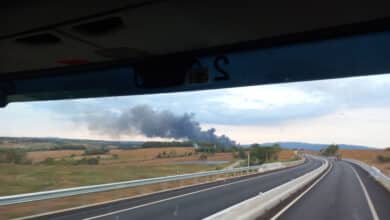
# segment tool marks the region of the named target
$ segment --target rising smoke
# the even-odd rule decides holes
[[[236,144],[231,139],[224,135],[219,136],[215,134],[215,129],[213,128],[203,131],[200,126],[199,122],[194,120],[194,114],[190,114],[176,115],[169,111],[159,111],[153,110],[149,105],[141,105],[117,112],[106,111],[95,115],[90,115],[85,118],[85,122],[86,122],[90,131],[113,136],[119,136],[135,134],[141,134],[147,137],[173,138],[179,140],[186,140],[198,142],[208,142],[219,143],[225,146],[231,146]]]

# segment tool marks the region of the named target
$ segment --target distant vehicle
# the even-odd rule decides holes
[[[336,160],[342,160],[342,155],[340,154],[336,154]]]

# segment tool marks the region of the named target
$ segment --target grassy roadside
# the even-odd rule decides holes
[[[225,165],[180,164],[180,162],[198,160],[199,155],[179,156],[194,151],[190,148],[156,148],[129,150],[111,150],[108,154],[82,157],[101,157],[99,164],[93,165],[73,165],[68,161],[75,161],[80,159],[82,152],[77,150],[49,151],[29,152],[28,157],[32,162],[32,164],[22,164],[0,163],[0,196],[64,188],[113,182],[148,178],[203,171],[219,169]],[[210,160],[216,160],[233,161],[231,154],[221,153],[210,156]],[[160,153],[165,151],[168,152],[175,152],[176,157],[164,158],[160,159],[155,157]],[[49,164],[41,162],[50,157],[53,158],[53,162]],[[112,159],[112,155],[118,155],[116,159]]]
[[[386,175],[390,177],[390,162],[382,162],[378,160],[378,156],[381,155],[386,157],[390,157],[390,150],[339,150],[343,157],[343,158],[347,158],[359,160],[366,163],[367,164],[372,165],[378,168]]]
[[[76,159],[81,156],[82,152],[70,150],[64,151],[49,151],[33,152],[28,155],[33,160],[33,164],[16,165],[18,164],[0,164],[0,195],[9,195],[85,185],[89,185],[120,181],[140,179],[211,170],[221,169],[237,161],[233,157],[231,153],[216,153],[208,156],[208,161],[229,161],[229,163],[221,165],[191,164],[180,164],[180,162],[199,160],[199,155],[194,155],[184,157],[158,158],[156,156],[163,151],[169,152],[174,150],[178,156],[193,150],[186,148],[172,148],[152,149],[122,150],[111,150],[109,154],[114,155],[118,155],[117,159],[109,159],[113,157],[105,155],[108,159],[101,159],[100,163],[96,165],[71,165],[68,163],[62,163],[62,160]],[[74,207],[127,197],[135,196],[182,186],[191,185],[223,178],[228,178],[232,176],[218,176],[179,181],[111,191],[79,196],[74,196],[65,198],[34,202],[0,207],[0,219],[6,219],[36,214],[51,211]],[[281,151],[278,158],[282,161],[290,160],[295,155],[293,151]],[[49,165],[42,163],[48,156],[61,163],[55,162]]]
[[[241,173],[216,175],[209,177],[203,177],[186,180],[167,182],[168,183],[155,184],[125,189],[115,190],[84,195],[67,197],[58,199],[54,199],[18,204],[16,205],[0,206],[0,220],[6,219],[17,218],[39,214],[82,206],[100,203],[120,199],[143,195],[166,190],[198,184],[240,176],[249,174],[246,172],[239,172]]]
[[[158,165],[136,165],[122,164],[90,166],[89,165],[69,166],[54,165],[50,166],[44,165],[36,165],[32,166],[24,165],[8,165],[0,164],[0,174],[1,178],[0,185],[0,195],[9,195],[46,190],[55,189],[78,186],[98,184],[112,182],[130,180],[140,179],[171,175],[183,173],[189,173],[201,171],[213,170],[222,168],[221,166],[213,165],[176,165],[172,164]]]
[[[176,157],[157,159],[156,155],[163,151],[175,151],[179,155],[193,150],[186,148],[166,148],[162,149],[115,150],[113,150],[109,153],[119,155],[117,159],[102,159],[98,165],[70,165],[66,163],[62,163],[61,160],[68,160],[71,155],[79,155],[80,151],[33,152],[30,156],[33,160],[34,164],[26,165],[10,164],[0,163],[0,196],[56,189],[86,185],[90,185],[121,181],[150,178],[155,177],[220,169],[229,165],[229,163],[221,165],[189,164],[179,164],[182,162],[198,160],[200,155],[195,155],[183,157]],[[231,153],[218,153],[208,156],[208,161],[230,161],[231,164],[235,161]],[[280,160],[289,160],[294,155],[292,151],[281,151],[279,155]],[[50,165],[39,163],[48,157],[54,158],[60,163],[54,163]]]

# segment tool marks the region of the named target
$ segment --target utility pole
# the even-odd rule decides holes
[[[247,165],[248,167],[248,171],[247,171],[249,175],[250,160],[250,152],[249,150],[247,156],[248,154],[248,161]]]
[[[247,165],[249,169],[250,163],[250,150],[248,153],[248,162]]]

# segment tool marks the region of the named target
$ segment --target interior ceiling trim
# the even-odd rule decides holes
[[[218,55],[223,53],[243,51],[263,49],[288,45],[340,38],[369,33],[382,32],[390,30],[390,17],[380,19],[350,24],[341,25],[334,27],[323,28],[315,30],[289,34],[256,40],[206,48],[185,51],[181,51],[169,54],[129,59],[125,59],[86,64],[84,65],[60,67],[38,70],[4,73],[0,73],[0,80],[11,80],[37,77],[44,76],[75,74],[85,71],[89,71],[122,67],[133,65],[139,62],[147,62],[147,60],[165,59],[171,57],[173,58],[183,56],[190,57],[209,56]]]
[[[17,36],[29,34],[37,32],[47,31],[53,29],[55,29],[60,26],[64,26],[69,25],[87,20],[94,19],[105,16],[121,12],[121,11],[135,9],[143,7],[162,2],[168,0],[144,0],[146,1],[129,4],[126,6],[113,9],[102,12],[97,13],[84,16],[73,19],[71,19],[54,24],[49,25],[31,29],[30,30],[22,31],[15,33],[3,35],[0,35],[0,40],[2,40],[17,37]]]

